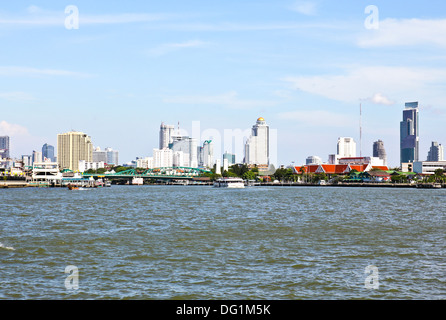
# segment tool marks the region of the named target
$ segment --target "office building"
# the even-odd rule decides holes
[[[80,132],[72,132],[58,134],[57,139],[57,160],[61,170],[68,169],[74,171],[79,171],[79,161],[84,160],[87,162],[93,162],[93,147],[91,139],[87,134]]]
[[[419,121],[418,102],[411,102],[405,104],[405,108],[403,111],[403,119],[400,123],[400,163],[414,162],[419,160]]]
[[[213,166],[214,162],[213,149],[214,149],[213,142],[210,140],[206,140],[203,144],[203,146],[198,147],[198,153],[197,151],[198,157],[198,165],[201,167],[211,168]]]
[[[9,159],[10,157],[10,137],[8,136],[0,136],[0,160],[1,158],[5,159]]]
[[[163,149],[153,149],[153,167],[155,168],[168,167],[172,167],[173,165],[173,152],[171,149],[165,148]]]
[[[419,174],[433,175],[434,174],[436,170],[440,169],[444,171],[446,171],[446,161],[417,161],[413,163],[413,172],[415,172]]]
[[[55,157],[54,146],[50,145],[46,143],[46,144],[43,145],[42,150],[42,156],[44,161],[47,160],[45,161],[55,162]]]
[[[174,126],[172,125],[167,125],[163,123],[161,123],[159,135],[159,149],[164,149],[169,147],[169,144],[171,144],[173,140],[174,132]]]
[[[228,161],[228,165],[231,166],[235,164],[236,162],[236,158],[235,154],[231,154],[227,152],[226,151],[223,155],[223,161],[226,160]]]
[[[33,164],[36,163],[42,163],[43,161],[42,152],[34,151],[33,150],[32,160]]]
[[[92,154],[92,162],[98,163],[96,162],[102,162],[107,163],[107,152],[100,149],[102,148],[99,147],[95,147]]]
[[[307,157],[306,161],[306,165],[318,165],[322,164],[322,159],[320,157],[316,156],[310,156],[308,157]]]
[[[341,137],[338,139],[337,146],[337,152],[338,158],[341,158],[356,157],[356,143],[353,138],[349,137]]]
[[[254,165],[269,166],[269,127],[266,123],[264,118],[260,117],[252,128],[251,136],[248,139],[245,144],[245,154],[244,163],[250,165]]]
[[[183,166],[195,168],[198,167],[198,156],[197,154],[198,150],[197,145],[197,141],[195,138],[191,138],[186,136],[172,136],[172,143],[168,146],[174,153],[180,151],[183,153]]]
[[[444,149],[442,145],[437,142],[432,142],[432,144],[428,153],[427,161],[436,161],[436,162],[445,160],[444,159]]]
[[[113,148],[108,147],[106,147],[108,148],[105,148],[106,156],[106,163],[110,165],[115,165],[115,166],[119,165],[119,151],[111,149]]]
[[[373,143],[373,157],[379,158],[379,159],[383,160],[384,165],[387,165],[387,157],[386,152],[384,146],[384,144],[382,140],[379,140]]]

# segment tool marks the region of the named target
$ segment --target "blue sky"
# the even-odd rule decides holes
[[[383,139],[391,167],[399,165],[399,126],[405,101],[420,101],[420,157],[425,160],[431,141],[446,144],[444,125],[446,110],[446,3],[442,1],[336,1],[322,0],[226,1],[76,1],[64,3],[59,1],[10,2],[0,4],[0,134],[11,135],[11,154],[17,157],[40,149],[44,143],[56,144],[57,134],[75,129],[91,135],[94,146],[111,147],[120,151],[120,161],[126,162],[138,157],[152,156],[152,148],[157,147],[160,122],[175,124],[191,134],[193,121],[200,121],[200,129],[222,132],[226,129],[249,129],[261,115],[278,135],[277,164],[303,164],[307,156],[316,155],[327,161],[329,154],[335,153],[337,137],[354,137],[359,146],[359,104],[362,103],[363,117],[362,155],[371,155],[373,141]],[[65,7],[75,5],[79,11],[79,29],[67,29]],[[365,20],[371,15],[364,11],[368,5],[375,5],[379,12],[379,29],[366,28]],[[216,146],[216,156],[226,150]]]

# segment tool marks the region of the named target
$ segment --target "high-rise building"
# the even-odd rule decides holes
[[[172,125],[167,125],[163,123],[161,123],[159,137],[159,149],[169,148],[169,144],[171,144],[173,140],[174,132],[175,127]]]
[[[419,160],[419,123],[418,102],[411,102],[405,104],[405,110],[403,110],[403,119],[400,123],[400,162],[403,163],[414,162]]]
[[[0,158],[6,158],[4,159],[10,158],[10,137],[8,136],[0,136]]]
[[[436,161],[434,162],[443,161],[444,159],[444,149],[442,145],[437,142],[432,142],[432,144],[428,153],[427,161]]]
[[[203,144],[203,146],[198,147],[198,165],[204,167],[210,168],[212,167],[214,163],[213,150],[213,142],[210,140],[206,140]]]
[[[57,147],[57,159],[60,169],[68,169],[74,171],[79,171],[79,160],[84,160],[87,162],[93,162],[93,147],[91,139],[87,134],[80,132],[75,132],[73,131],[68,133],[58,134]]]
[[[43,162],[42,153],[43,152],[33,151],[32,160],[33,164],[36,163],[41,163]]]
[[[109,147],[108,146],[105,150],[107,156],[106,163],[110,165],[115,165],[116,167],[119,163],[119,151],[113,149]]]
[[[379,140],[373,143],[373,157],[376,157],[382,160],[385,166],[387,165],[387,157],[386,152],[384,146],[384,144],[382,140]]]
[[[250,165],[269,165],[269,127],[266,123],[264,118],[261,117],[257,119],[256,124],[252,127],[252,131],[251,135],[248,139],[245,144],[245,154],[244,163]]]
[[[310,156],[308,157],[307,157],[306,161],[306,165],[318,165],[322,164],[322,159],[320,157],[316,156]]]
[[[54,146],[50,145],[46,143],[46,144],[43,145],[42,150],[42,154],[43,160],[47,159],[51,162],[53,162],[55,161],[54,150]]]
[[[356,143],[353,138],[349,137],[341,137],[338,139],[337,146],[337,154],[339,158],[343,158],[356,157]]]
[[[173,152],[171,149],[165,148],[163,149],[153,149],[153,167],[155,168],[168,167],[172,167],[173,163]]]
[[[92,154],[92,162],[97,163],[102,162],[107,163],[107,153],[106,151],[102,151],[100,147],[95,147]]]
[[[183,152],[183,160],[184,166],[194,168],[198,167],[198,157],[197,153],[198,149],[197,146],[197,141],[195,138],[191,138],[186,136],[178,136],[172,136],[172,142],[169,146],[174,153],[179,151]]]
[[[223,155],[223,162],[226,159],[228,161],[228,165],[230,166],[235,164],[236,162],[236,158],[235,154],[231,154],[227,152],[226,151]]]

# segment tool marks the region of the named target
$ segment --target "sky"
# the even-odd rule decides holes
[[[328,154],[335,154],[338,137],[353,137],[357,143],[357,155],[372,156],[373,141],[383,140],[390,166],[399,166],[399,127],[405,102],[420,101],[420,159],[425,161],[432,140],[446,145],[445,121],[446,111],[446,4],[443,0],[419,1],[298,0],[150,1],[24,1],[20,0],[0,3],[0,134],[11,136],[11,155],[16,158],[40,149],[45,142],[57,146],[57,134],[74,130],[84,132],[91,136],[94,146],[119,150],[121,163],[149,156],[158,145],[160,122],[179,126],[182,132],[203,141],[210,138],[216,141],[215,156],[219,157],[224,151],[235,152],[237,161],[242,161],[242,143],[236,139],[232,145],[225,140],[224,130],[248,132],[260,116],[277,135],[275,153],[276,165],[304,164],[306,157],[316,155],[328,162]],[[362,141],[359,131],[362,123]]]

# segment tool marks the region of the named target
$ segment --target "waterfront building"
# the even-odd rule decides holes
[[[257,120],[256,124],[252,127],[252,131],[251,135],[248,139],[245,144],[245,154],[244,163],[248,165],[264,166],[268,167],[269,163],[269,127],[266,123],[264,118],[260,117]]]
[[[88,135],[82,132],[77,132],[73,131],[68,133],[58,134],[57,147],[57,160],[61,169],[68,169],[74,171],[78,171],[79,167],[79,161],[84,160],[87,162],[92,162],[93,154],[93,147],[91,139]]]
[[[165,148],[163,149],[153,149],[153,167],[155,168],[168,167],[172,167],[173,165],[173,150],[171,149]]]
[[[43,162],[42,153],[43,152],[33,151],[32,162],[35,163],[41,163]]]
[[[338,164],[355,164],[359,165],[364,164],[369,164],[374,167],[382,167],[386,166],[386,165],[383,160],[377,157],[351,157],[347,158],[339,158],[338,160]]]
[[[376,157],[382,160],[384,165],[387,165],[387,157],[386,152],[384,146],[384,144],[382,140],[378,140],[373,143],[373,157]]]
[[[24,169],[29,169],[31,168],[33,164],[32,160],[32,156],[30,155],[22,155],[22,157],[21,157]]]
[[[174,132],[175,127],[172,125],[167,125],[163,122],[160,126],[159,139],[159,149],[161,150],[169,147],[169,144],[171,144],[173,140]]]
[[[184,157],[184,152],[182,151],[174,151],[173,154],[173,158],[172,162],[173,166],[179,167],[183,167],[185,166]]]
[[[419,121],[418,102],[411,102],[405,104],[405,108],[403,111],[403,119],[400,123],[400,163],[410,162],[414,162],[419,160]]]
[[[236,162],[236,158],[235,154],[230,154],[232,153],[225,152],[223,155],[223,162],[226,159],[228,161],[228,165],[231,166],[235,164]]]
[[[428,153],[427,160],[428,161],[443,161],[444,159],[444,149],[442,145],[437,142],[432,142],[432,144]]]
[[[96,170],[100,169],[101,168],[105,168],[105,162],[103,161],[98,162],[92,161],[94,162],[88,162],[84,160],[79,160],[78,171],[83,173],[84,172],[91,169]]]
[[[146,157],[144,158],[138,158],[136,161],[136,167],[138,168],[151,169],[155,166],[154,165],[153,157]]]
[[[322,159],[320,157],[316,156],[310,156],[308,157],[307,157],[306,161],[306,165],[318,165],[322,164]]]
[[[206,140],[203,144],[203,146],[199,146],[197,154],[198,154],[198,165],[201,167],[211,168],[214,162],[213,151],[213,142],[210,140]]]
[[[417,162],[413,162],[413,172],[420,174],[423,174],[430,175],[434,174],[437,169],[441,169],[445,171],[446,171],[446,161],[415,161]]]
[[[119,151],[113,149],[109,147],[107,147],[106,149],[105,147],[106,157],[107,155],[106,163],[110,165],[115,165],[116,167],[119,163]]]
[[[102,151],[100,147],[95,147],[92,154],[92,162],[102,162],[107,163],[107,153],[106,151]]]
[[[55,159],[54,146],[50,145],[47,143],[45,143],[42,148],[42,156],[44,161],[47,160],[48,160],[51,162],[55,162]]]
[[[181,136],[177,135],[172,137],[172,143],[168,146],[174,153],[179,151],[183,152],[184,162],[183,161],[185,167],[191,167],[195,168],[198,167],[197,145],[197,141],[195,138],[191,138],[187,136]]]
[[[329,155],[328,164],[339,164],[339,156],[336,154],[331,154]]]
[[[1,158],[5,159],[9,159],[10,157],[10,137],[8,136],[0,136],[0,160]]]
[[[353,138],[349,137],[341,137],[338,139],[337,146],[337,154],[339,158],[354,157],[356,157],[356,143]]]

